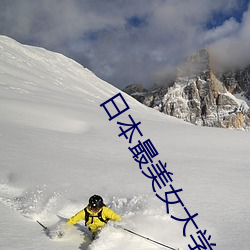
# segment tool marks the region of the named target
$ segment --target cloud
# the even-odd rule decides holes
[[[249,39],[249,13],[245,12],[243,19],[239,21],[238,16],[234,18],[234,13],[243,7],[238,0],[212,0],[208,1],[186,0],[177,1],[173,0],[143,0],[132,0],[128,1],[120,0],[74,0],[70,1],[64,0],[51,0],[37,1],[29,0],[15,1],[1,0],[0,5],[0,33],[7,35],[21,42],[41,46],[54,51],[60,52],[76,60],[81,63],[103,79],[121,88],[131,83],[142,83],[147,86],[151,85],[155,82],[164,80],[168,72],[177,64],[186,57],[201,48],[212,45],[213,50],[225,57],[226,47],[234,47],[238,44],[242,44],[242,52],[249,47],[245,40]],[[222,16],[223,22],[219,23],[217,17]],[[213,24],[213,28],[208,28],[208,24]]]
[[[214,42],[210,44],[210,50],[213,54],[216,60],[219,64],[223,64],[226,67],[233,67],[237,66],[242,67],[246,66],[250,64],[250,58],[249,54],[250,48],[250,9],[244,13],[241,23],[235,24],[235,28],[232,29],[232,32],[225,32],[225,36],[223,36],[219,39],[214,39]],[[227,30],[226,23],[217,29]]]
[[[218,41],[233,34],[237,33],[240,27],[240,25],[233,17],[228,20],[223,21],[225,22],[220,26],[216,26],[218,27],[209,30],[205,30],[203,34],[200,39],[200,43],[203,44],[210,44],[214,42]]]

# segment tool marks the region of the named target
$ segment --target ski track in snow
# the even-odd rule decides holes
[[[112,222],[104,228],[100,234],[98,239],[93,242],[89,239],[87,229],[82,222],[73,227],[67,229],[63,238],[58,240],[56,232],[64,227],[66,218],[64,219],[56,216],[56,214],[66,214],[69,218],[81,204],[70,201],[64,199],[63,194],[55,193],[50,195],[47,189],[46,191],[46,186],[38,187],[34,189],[26,191],[15,187],[7,183],[0,183],[0,201],[9,208],[16,211],[26,218],[35,222],[37,220],[44,221],[50,230],[50,236],[53,240],[65,242],[70,245],[79,243],[79,249],[87,249],[91,250],[106,249],[116,249],[123,246],[124,239],[128,242],[127,249],[142,249],[146,250],[153,249],[161,249],[155,244],[144,240],[128,233],[121,229],[114,227]],[[170,217],[162,212],[162,208],[157,209],[152,207],[150,209],[150,198],[143,195],[142,196],[129,198],[110,198],[107,205],[119,213],[123,218],[122,226],[127,227],[131,230],[141,231],[145,235],[149,234],[157,236],[157,231],[161,229],[164,223],[169,224]],[[153,229],[154,234],[147,225],[151,225]],[[136,226],[140,224],[140,228]],[[123,240],[120,244],[121,238]]]

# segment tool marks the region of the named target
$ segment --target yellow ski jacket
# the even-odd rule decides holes
[[[92,233],[94,233],[96,232],[106,224],[104,221],[106,221],[110,220],[115,221],[121,221],[121,217],[112,210],[109,208],[105,206],[103,206],[99,211],[95,212],[91,211],[88,207],[85,208],[89,214],[89,216],[88,221],[85,221],[86,224]],[[69,224],[73,225],[82,220],[85,220],[85,210],[83,209],[73,216],[67,221],[67,224]],[[103,221],[98,218],[98,213],[99,215],[101,210],[102,211],[101,214]]]

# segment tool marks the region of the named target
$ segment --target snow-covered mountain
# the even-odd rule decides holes
[[[159,153],[153,159],[154,164],[160,161],[167,164],[167,171],[173,172],[171,186],[179,190],[178,194],[185,207],[191,215],[199,214],[194,219],[200,231],[207,230],[206,239],[211,235],[210,243],[217,243],[211,248],[222,250],[249,250],[249,186],[249,148],[250,134],[242,131],[216,129],[194,126],[149,108],[141,104],[126,94],[122,93],[130,109],[111,121],[101,104],[120,92],[119,90],[97,77],[91,72],[65,56],[39,48],[22,45],[8,37],[0,36],[0,203],[1,221],[0,248],[6,250],[21,249],[68,249],[111,250],[164,249],[158,245],[109,225],[102,231],[99,238],[92,244],[84,234],[86,230],[83,222],[67,231],[62,239],[49,239],[35,220],[41,221],[52,229],[59,220],[58,216],[68,218],[83,208],[87,204],[89,196],[96,193],[102,195],[106,204],[122,216],[122,226],[155,240],[175,248],[189,249],[188,245],[195,246],[191,234],[200,244],[198,230],[191,221],[186,226],[186,237],[182,236],[185,222],[172,219],[171,215],[181,219],[187,218],[186,210],[180,203],[169,205],[170,210],[168,215],[165,203],[156,197],[157,193],[163,197],[166,192],[171,192],[170,183],[161,183],[161,189],[155,184],[155,193],[152,188],[152,180],[143,175],[147,170],[146,166],[140,169],[129,148],[137,145],[139,139],[142,143],[150,139]],[[123,136],[118,122],[131,124],[128,114],[133,118],[141,132],[142,136],[135,129],[131,143]],[[168,197],[170,201],[176,201],[174,193]],[[125,104],[118,100],[117,106]]]
[[[232,128],[249,130],[250,126],[250,113],[249,102],[250,80],[249,68],[239,70],[220,72],[215,70],[208,50],[204,49],[188,58],[178,69],[176,78],[171,86],[167,85],[157,86],[149,90],[141,89],[137,86],[129,86],[123,90],[134,97],[145,105],[156,109],[163,113],[182,119],[193,124],[212,127]]]

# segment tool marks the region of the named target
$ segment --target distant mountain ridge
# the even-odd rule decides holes
[[[163,113],[176,117],[193,124],[212,127],[216,127],[242,129],[248,130],[250,127],[250,109],[247,103],[250,103],[250,66],[243,69],[237,69],[220,72],[213,68],[208,50],[204,49],[187,58],[183,64],[177,69],[176,78],[172,84],[156,86],[149,90],[144,89],[140,84],[133,84],[126,87],[123,91],[129,94],[145,105],[156,109]]]

